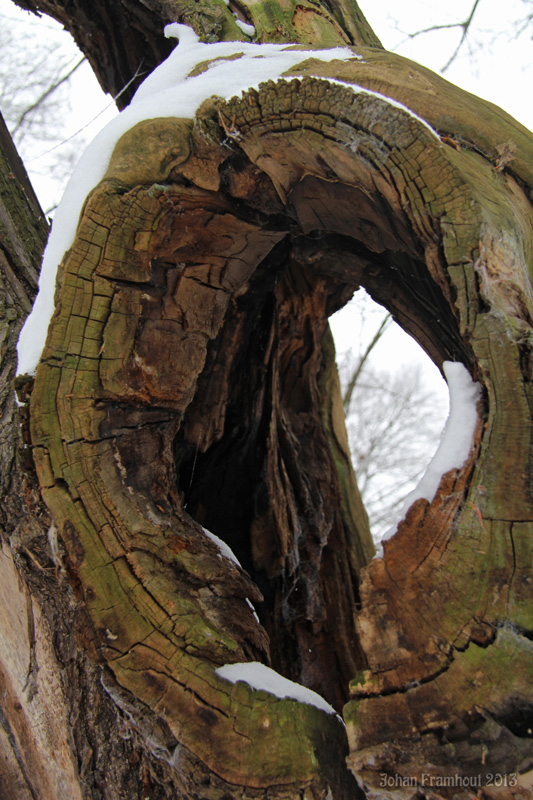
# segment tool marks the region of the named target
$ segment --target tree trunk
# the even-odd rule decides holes
[[[56,309],[35,381],[21,387],[30,398],[29,429],[43,507],[31,472],[15,475],[29,502],[31,533],[21,540],[15,511],[6,525],[6,585],[18,604],[6,624],[8,700],[3,708],[5,787],[23,797],[71,797],[346,798],[468,797],[481,784],[487,797],[520,795],[517,774],[531,765],[531,406],[531,136],[501,111],[458,90],[418,65],[382,51],[355,5],[241,2],[238,14],[255,24],[257,40],[297,41],[323,47],[358,44],[351,59],[326,62],[308,55],[283,76],[231,100],[208,100],[192,119],[142,121],[119,140],[105,177],[87,198],[74,243],[61,264]],[[361,284],[385,306],[440,367],[445,360],[461,361],[482,388],[475,438],[465,465],[444,475],[434,500],[415,502],[381,557],[373,560],[368,526],[349,460],[340,395],[327,319]],[[102,85],[116,89],[132,77],[140,53],[157,63],[165,52],[157,21],[188,20],[205,40],[243,38],[225,3],[116,3],[111,21],[98,4],[39,4],[71,28],[97,68]],[[224,664],[258,660],[323,695],[344,717],[348,734],[335,714],[224,679],[216,670]],[[24,627],[24,614],[33,621],[26,636],[28,680],[12,654],[13,631]],[[33,714],[49,715],[53,707],[56,744],[45,737]],[[224,556],[203,526],[231,546],[243,567]],[[502,775],[503,795],[489,776]]]
[[[0,642],[0,799],[5,800],[56,800],[60,798],[140,798],[148,795],[159,800],[189,796],[196,783],[210,779],[204,766],[191,760],[180,779],[147,746],[145,736],[126,724],[126,712],[118,712],[108,687],[104,688],[101,669],[87,653],[78,636],[79,606],[70,587],[62,561],[63,549],[40,493],[30,451],[25,407],[17,408],[13,386],[16,364],[15,348],[19,332],[36,294],[39,262],[49,229],[1,116],[0,119],[0,278],[2,282],[0,322],[1,360],[0,474],[1,490],[0,519],[1,531],[0,576],[1,631]],[[32,381],[20,380],[17,387],[23,400],[31,392]]]

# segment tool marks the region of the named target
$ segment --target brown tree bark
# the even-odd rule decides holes
[[[13,555],[22,573],[16,620],[33,619],[26,635],[29,668],[26,684],[20,680],[20,663],[5,655],[4,781],[24,796],[57,797],[60,773],[73,797],[468,798],[478,779],[487,797],[526,796],[514,775],[531,767],[531,135],[497,108],[459,91],[428,71],[379,49],[358,10],[350,4],[240,3],[238,13],[254,23],[259,38],[323,45],[357,44],[353,59],[327,63],[308,58],[279,80],[232,100],[205,102],[194,120],[149,120],[130,131],[117,146],[104,179],[89,196],[75,241],[61,266],[56,311],[30,396],[30,437],[44,510],[31,471],[24,476],[33,534],[21,544],[17,527],[6,527],[6,584],[15,587]],[[416,501],[380,559],[371,560],[370,531],[354,481],[342,419],[342,406],[326,319],[361,284],[393,314],[436,363],[462,361],[483,389],[476,434],[468,462],[443,477],[434,502]],[[106,55],[108,66],[97,66],[102,85],[115,88],[133,77],[134,63],[125,61],[127,31],[146,50],[146,31],[156,31],[157,20],[191,22],[205,38],[234,38],[234,17],[223,3],[117,3],[114,29],[98,4],[38,4],[70,26],[94,62]],[[215,669],[226,662],[261,661],[322,694],[344,715],[349,743],[336,716],[236,683],[228,684]],[[57,737],[65,770],[26,754],[58,747],[43,738],[31,713],[47,704],[44,684],[28,682],[48,673],[57,686]],[[223,558],[202,525],[232,545],[244,569]],[[151,33],[150,59],[162,55],[161,36]],[[12,642],[16,621],[6,623],[3,641]],[[381,93],[410,108],[413,113],[384,101]],[[503,795],[489,775],[504,776]],[[140,15],[153,14],[141,33]]]
[[[154,750],[150,728],[129,728],[127,709],[118,710],[109,685],[104,686],[100,667],[88,656],[79,635],[80,608],[71,589],[62,560],[63,548],[41,496],[30,451],[25,408],[17,408],[14,389],[17,335],[36,295],[39,262],[49,229],[3,120],[0,116],[0,272],[1,288],[0,324],[1,360],[0,385],[0,482],[1,488],[0,521],[1,550],[0,557],[0,797],[4,800],[26,800],[87,797],[130,798],[150,797],[159,800],[190,796],[197,785],[216,782],[201,763],[182,754],[187,767],[177,776]],[[33,381],[18,381],[20,397],[27,398]]]

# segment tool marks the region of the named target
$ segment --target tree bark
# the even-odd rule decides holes
[[[479,779],[487,797],[521,795],[511,776],[531,765],[531,412],[531,135],[499,110],[456,89],[425,69],[364,43],[377,44],[352,4],[280,4],[275,28],[280,39],[330,46],[358,42],[352,59],[327,63],[308,58],[282,78],[228,101],[208,100],[193,119],[140,122],[117,145],[104,180],[89,194],[74,243],[59,271],[57,307],[31,393],[30,418],[32,453],[47,515],[28,476],[39,533],[27,542],[20,607],[37,607],[48,628],[35,641],[47,641],[64,721],[56,724],[73,796],[142,796],[194,798],[262,797],[309,798],[467,798]],[[373,559],[368,527],[351,468],[327,319],[362,284],[416,339],[440,368],[445,360],[462,361],[482,388],[476,435],[466,464],[444,475],[434,501],[416,501],[379,559]],[[218,665],[259,660],[324,695],[345,716],[348,738],[335,716],[219,677]],[[4,712],[6,786],[28,785],[28,796],[54,797],[56,773],[41,757],[41,773],[32,775],[11,706]],[[205,37],[232,38],[233,17],[224,4],[128,4],[128,14],[190,21]],[[96,5],[54,6],[54,14],[79,32],[82,10],[124,54]],[[251,2],[238,6],[261,38],[273,39],[271,5]],[[81,710],[57,663],[75,665],[77,684],[95,705]],[[232,546],[243,568],[224,558],[202,525]],[[46,749],[27,710],[25,734],[43,753]],[[115,69],[99,67],[101,83],[113,87]],[[488,780],[494,773],[507,776],[503,796]],[[75,634],[59,636],[62,614]],[[114,777],[104,785],[101,771],[107,766]],[[9,559],[18,542],[11,527]],[[32,698],[47,698],[40,684]]]
[[[14,389],[17,335],[36,295],[39,262],[49,229],[6,126],[0,116],[0,273],[2,301],[0,308],[1,371],[0,376],[0,481],[1,485],[0,522],[0,604],[2,609],[0,629],[0,798],[22,800],[99,797],[112,798],[140,798],[148,795],[159,800],[190,796],[196,785],[216,783],[202,764],[183,753],[185,769],[177,776],[147,744],[154,736],[149,729],[128,728],[127,710],[118,710],[110,687],[102,681],[101,668],[88,656],[79,633],[80,608],[71,589],[62,560],[63,548],[41,496],[29,445],[29,435],[26,408],[17,406]],[[17,380],[20,398],[28,399],[33,381]]]

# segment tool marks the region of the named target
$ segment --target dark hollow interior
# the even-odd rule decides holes
[[[220,333],[209,345],[206,363],[198,382],[195,398],[184,416],[174,447],[179,488],[186,513],[228,543],[265,597],[256,610],[270,637],[272,666],[287,677],[316,689],[338,708],[347,700],[348,682],[364,664],[353,620],[358,607],[358,572],[368,558],[358,539],[367,522],[362,511],[359,528],[348,523],[341,513],[341,480],[324,425],[327,318],[344,305],[361,285],[422,347],[439,368],[445,359],[470,363],[471,355],[459,334],[457,321],[440,287],[432,280],[425,259],[424,244],[417,238],[406,216],[378,196],[370,199],[355,187],[307,176],[295,187],[283,211],[261,217],[261,225],[284,235],[255,270],[244,292],[231,299]],[[207,443],[196,433],[222,395],[225,399],[223,432]],[[260,212],[239,200],[236,204],[240,216],[257,222]]]

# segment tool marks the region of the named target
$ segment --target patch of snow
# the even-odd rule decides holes
[[[232,683],[241,681],[246,683],[254,689],[265,691],[281,699],[292,699],[315,707],[329,714],[336,714],[336,710],[317,693],[301,685],[288,680],[272,669],[259,662],[243,662],[245,663],[228,664],[216,669],[216,674]]]
[[[178,40],[178,44],[184,48],[193,46],[199,43],[200,41],[198,34],[189,26],[178,23],[171,23],[164,26],[163,30],[165,38],[174,38]]]
[[[404,517],[412,503],[418,499],[423,498],[431,502],[434,498],[443,475],[450,470],[462,467],[469,455],[478,418],[477,405],[480,398],[481,386],[473,381],[466,367],[460,362],[448,362],[443,363],[443,370],[447,381],[449,393],[449,412],[437,450],[428,465],[425,472],[415,489],[406,497],[401,511],[400,520]],[[389,539],[396,531],[398,525],[394,525],[385,534],[382,541]]]
[[[237,25],[243,33],[251,38],[255,35],[255,26],[254,26],[236,18],[235,21]]]
[[[224,557],[238,566],[242,568],[239,561],[231,549],[224,541],[214,534],[202,526],[203,531],[217,546],[221,552]]]
[[[248,598],[246,598],[246,602],[252,611],[254,617],[259,624],[260,622],[260,621],[254,606]]]
[[[56,567],[57,568],[62,570],[63,567],[61,558],[59,545],[58,532],[53,522],[52,522],[48,530],[47,536],[53,562]]]
[[[311,57],[325,61],[356,58],[352,50],[340,47],[321,50],[295,50],[284,44],[259,44],[240,42],[201,43],[192,29],[184,25],[174,23],[165,27],[165,36],[179,38],[179,44],[162,64],[148,76],[138,90],[129,106],[103,129],[85,151],[76,168],[55,214],[53,228],[44,254],[39,282],[39,293],[33,308],[21,332],[18,344],[18,374],[34,374],[45,342],[47,329],[53,311],[57,266],[74,240],[80,213],[86,197],[105,175],[114,147],[122,135],[136,124],[147,119],[169,117],[192,118],[203,101],[214,95],[227,99],[257,86],[263,82],[280,78],[287,70]],[[198,76],[190,74],[197,65],[206,62],[214,62]],[[227,60],[237,54],[240,58]]]

